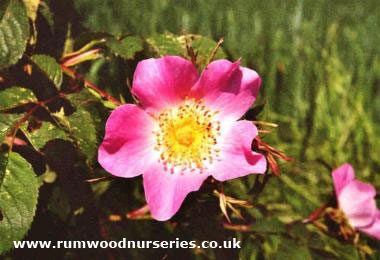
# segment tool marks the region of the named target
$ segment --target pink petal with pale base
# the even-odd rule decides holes
[[[171,174],[169,170],[165,170],[161,164],[157,164],[152,166],[149,170],[145,172],[143,176],[144,182],[145,197],[153,217],[158,220],[163,221],[170,219],[178,210],[186,197],[190,192],[199,190],[199,189],[203,182],[208,176],[207,174],[201,174],[197,172],[187,172],[184,174],[177,173]]]
[[[150,112],[159,112],[161,109],[171,107],[183,101],[188,94],[191,88],[196,82],[198,79],[198,72],[191,62],[180,57],[174,56],[167,56],[157,59],[150,59],[144,60],[138,63],[134,76],[132,92],[139,100],[142,104],[143,108]]]
[[[354,173],[354,171],[351,165],[347,163],[343,164],[343,165],[336,169],[332,172],[333,180],[335,188],[336,196],[338,197],[344,187],[355,178]]]
[[[374,222],[370,225],[366,227],[362,228],[360,228],[358,229],[377,239],[380,240],[380,211],[377,211],[376,214]]]
[[[98,161],[104,169],[116,176],[123,177],[133,177],[142,174],[157,158],[153,152],[154,143],[155,141],[152,135],[152,129],[154,124],[150,116],[143,110],[136,106],[131,104],[127,104],[118,107],[112,112],[106,124],[106,133],[98,152]]]
[[[220,181],[223,181],[245,176],[252,173],[264,174],[267,168],[267,163],[264,156],[251,150],[251,145],[253,140],[257,134],[257,129],[251,122],[244,120],[232,123],[231,128],[227,130],[227,133],[222,134],[220,158],[215,160],[214,165],[210,165],[208,172],[210,172],[214,178]]]
[[[202,74],[199,80],[192,90],[190,96],[199,99],[204,99],[205,105],[210,108],[220,111],[220,117],[230,117],[236,120],[242,117],[247,110],[251,107],[257,96],[260,88],[261,80],[257,73],[253,70],[239,66],[240,62],[231,63],[230,61],[224,60],[218,60],[209,64]]]
[[[343,211],[349,220],[350,224],[356,228],[363,227],[367,226],[373,222],[374,217],[376,213],[376,203],[374,199],[376,192],[372,185],[367,184],[356,180],[353,180],[346,185],[341,191],[340,195],[338,197],[338,202],[339,206]]]

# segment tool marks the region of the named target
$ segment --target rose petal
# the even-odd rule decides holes
[[[355,176],[354,171],[351,165],[347,163],[346,163],[341,166],[333,171],[332,173],[334,186],[335,188],[336,196],[338,197],[344,187],[353,180],[354,180]]]
[[[372,223],[376,212],[376,203],[374,199],[376,192],[373,186],[356,180],[353,180],[346,185],[341,191],[338,197],[338,202],[339,206],[343,211],[349,220],[351,225],[357,228],[366,226]]]
[[[250,108],[255,100],[259,90],[261,82],[259,75],[253,70],[239,66],[240,62],[231,63],[230,61],[224,60],[218,60],[209,64],[202,74],[198,82],[191,91],[191,96],[199,99],[203,98],[207,106],[212,108],[212,109],[221,111],[220,115],[222,116],[231,117],[236,120],[243,116],[246,111]]]
[[[167,56],[157,59],[150,59],[144,60],[138,63],[134,76],[132,92],[139,100],[144,108],[150,111],[158,112],[163,108],[170,107],[184,100],[184,98],[188,95],[191,88],[196,82],[198,79],[198,72],[191,62],[180,57],[174,56]]]
[[[153,217],[158,220],[163,221],[170,219],[178,210],[188,193],[198,190],[203,182],[208,176],[207,174],[202,174],[194,172],[187,172],[182,175],[177,172],[172,174],[169,170],[165,170],[161,164],[158,163],[153,166],[143,175],[144,183],[145,197]]]
[[[98,155],[98,160],[104,169],[114,175],[122,177],[132,177],[142,174],[158,157],[153,153],[154,139],[152,132],[154,123],[150,116],[143,110],[136,106],[131,104],[127,104],[118,107],[112,112],[106,124],[106,131],[104,139],[99,148]]]
[[[253,173],[265,173],[267,167],[267,163],[265,157],[258,153],[251,151],[251,145],[253,140],[257,134],[257,129],[251,122],[244,120],[240,121],[234,122],[230,129],[227,130],[226,133],[222,134],[220,148],[220,157],[210,167],[209,171],[217,180],[222,181],[233,179]]]
[[[380,211],[377,211],[376,214],[374,222],[370,225],[368,227],[360,228],[358,229],[377,239],[380,240]]]

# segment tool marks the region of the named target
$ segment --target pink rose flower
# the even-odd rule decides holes
[[[140,101],[140,106],[128,104],[116,108],[111,114],[106,124],[106,133],[98,154],[98,161],[107,171],[116,176],[128,178],[143,174],[145,196],[150,210],[154,218],[162,221],[170,219],[178,210],[188,193],[198,190],[205,179],[210,175],[221,182],[254,173],[265,173],[267,166],[264,156],[251,150],[251,144],[257,133],[257,129],[253,123],[245,120],[238,121],[251,106],[255,100],[262,81],[255,71],[239,66],[239,61],[232,63],[226,60],[218,60],[210,63],[200,77],[193,63],[178,56],[167,56],[159,59],[148,59],[140,62],[137,66],[134,76],[132,92]]]
[[[372,185],[355,180],[354,171],[351,165],[346,163],[337,169],[333,171],[332,176],[339,208],[343,211],[351,226],[358,230],[362,231],[375,238],[380,240],[380,212],[377,208],[375,199],[376,191]]]

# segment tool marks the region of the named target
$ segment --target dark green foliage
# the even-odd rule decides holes
[[[29,229],[34,217],[37,203],[39,184],[31,166],[19,155],[15,153],[10,153],[9,156],[5,154],[0,154],[0,208],[2,219],[0,222],[0,253],[3,253],[13,247],[13,241],[21,240]]]
[[[6,90],[0,92],[0,111],[9,108],[17,104],[25,104],[27,103],[36,101],[36,99],[32,91],[31,90],[19,87],[11,87],[11,88],[4,89]]]
[[[1,9],[0,14],[2,14],[0,20],[0,69],[12,65],[18,61],[21,57],[26,47],[27,42],[29,35],[29,24],[28,19],[25,8],[22,2],[18,0],[11,0],[6,2],[0,6]]]
[[[62,82],[62,71],[60,66],[56,61],[54,58],[44,55],[33,55],[31,58],[33,62],[37,65],[42,72],[46,74],[46,75],[55,85],[58,89],[60,89]]]
[[[263,218],[256,220],[256,221],[252,226],[251,230],[254,232],[261,233],[286,233],[286,228],[284,224],[277,219],[273,218]]]
[[[59,127],[58,127],[46,122],[44,122],[39,128],[34,130],[30,132],[27,129],[27,124],[22,127],[23,132],[26,136],[32,145],[36,150],[40,150],[43,148],[47,141],[54,139],[63,139],[67,140],[69,139],[68,135],[64,130]]]
[[[131,59],[135,56],[135,52],[136,53],[143,50],[143,42],[141,38],[134,36],[127,36],[127,37],[120,39],[110,38],[106,40],[106,44],[111,50],[115,54],[120,56],[125,59]]]

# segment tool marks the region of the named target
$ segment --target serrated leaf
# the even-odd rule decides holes
[[[28,17],[34,22],[36,20],[38,7],[40,2],[40,0],[23,0],[24,3],[26,7]]]
[[[101,110],[105,108],[103,106],[87,89],[83,89],[81,92],[69,95],[67,97],[71,104],[75,106],[76,110],[72,115],[66,117],[68,124],[68,130],[72,138],[77,144],[81,152],[90,160],[94,158],[97,153],[98,142],[97,135],[99,131],[104,128],[104,122],[102,122]]]
[[[0,144],[2,143],[5,137],[5,135],[12,127],[21,117],[19,114],[6,114],[0,113]]]
[[[49,56],[45,55],[33,55],[31,59],[32,59],[34,63],[38,66],[55,85],[59,90],[61,85],[63,79],[62,70],[60,66],[56,61],[55,59]]]
[[[2,91],[0,91],[0,111],[8,108],[16,106],[21,104],[25,104],[30,102],[34,102],[37,100],[34,94],[31,90],[25,88],[17,87],[12,87],[6,89]]]
[[[0,222],[0,254],[8,250],[13,247],[13,241],[21,240],[26,234],[30,227],[34,217],[36,209],[38,196],[38,189],[39,187],[37,179],[29,163],[19,155],[15,153],[10,153],[8,159],[5,154],[0,155],[0,160],[6,160],[6,163],[0,163],[4,167],[0,169],[0,173],[3,177],[0,183],[0,210],[3,218]]]
[[[114,38],[107,38],[106,43],[106,44],[114,54],[120,56],[125,59],[132,59],[136,53],[143,50],[143,42],[140,37],[134,36],[128,36],[120,40],[118,40]]]
[[[185,47],[182,43],[178,38],[178,37],[174,35],[169,33],[164,33],[166,34],[158,34],[146,39],[147,42],[150,48],[152,49],[154,56],[158,56],[161,57],[167,55],[177,55],[184,56],[186,52]]]
[[[70,130],[83,154],[85,154],[90,160],[96,155],[98,142],[97,141],[95,123],[90,112],[86,110],[82,107],[77,107],[77,111],[71,115],[67,118],[70,124]]]
[[[27,14],[30,19],[32,22],[31,36],[30,39],[29,43],[33,45],[36,43],[37,39],[37,30],[35,22],[36,20],[38,7],[40,3],[40,0],[23,0],[24,4],[26,8]]]
[[[8,5],[4,13],[0,22],[0,69],[7,67],[16,63],[20,59],[24,52],[26,48],[27,41],[30,33],[28,17],[23,3],[17,0],[10,0]]]
[[[199,35],[191,35],[192,39],[191,44],[194,50],[198,52],[197,60],[197,64],[203,67],[205,66],[209,58],[209,56],[217,45],[217,43],[213,40],[207,37],[206,37]],[[226,58],[226,54],[224,52],[222,48],[218,48],[215,54],[214,59],[214,60]]]
[[[36,150],[38,150],[42,149],[45,144],[50,140],[55,139],[60,139],[69,140],[67,133],[63,130],[57,126],[54,125],[48,122],[43,122],[41,127],[30,132],[26,129],[27,127],[25,123],[21,128],[28,139],[32,145]]]

